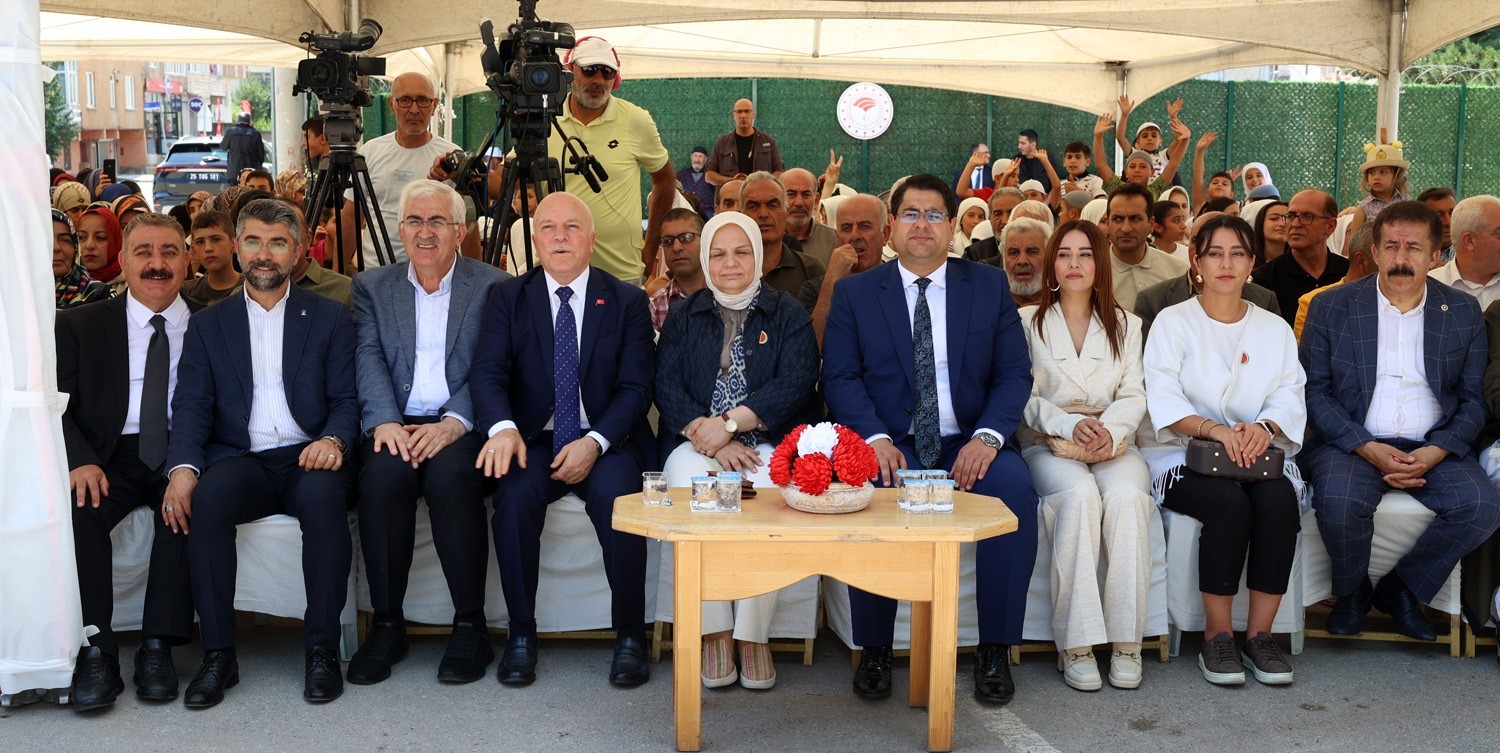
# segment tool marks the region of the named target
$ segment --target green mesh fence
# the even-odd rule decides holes
[[[1060,157],[1063,145],[1074,139],[1089,143],[1096,113],[1008,98],[905,86],[887,87],[896,107],[890,131],[865,145],[845,135],[836,122],[834,106],[847,83],[796,79],[721,79],[628,80],[617,94],[651,112],[677,168],[686,166],[692,146],[709,146],[731,128],[730,112],[735,99],[753,97],[758,103],[757,125],[777,138],[786,164],[823,172],[830,148],[844,157],[842,180],[860,190],[878,194],[903,175],[930,171],[949,179],[965,164],[971,143],[988,140],[996,157],[1013,153],[1017,132],[1028,127],[1040,133],[1043,147]],[[1184,98],[1183,118],[1196,138],[1211,130],[1220,136],[1205,154],[1206,173],[1255,161],[1266,163],[1284,196],[1307,186],[1335,192],[1342,206],[1361,200],[1358,168],[1364,159],[1363,144],[1376,140],[1376,87],[1372,83],[1186,81],[1136,105],[1130,126],[1150,120],[1166,126],[1166,102]],[[1455,186],[1460,196],[1500,192],[1500,87],[1407,84],[1403,87],[1400,130],[1411,168],[1412,195],[1429,186]],[[458,101],[454,140],[467,149],[477,149],[494,126],[495,99],[487,92]],[[383,97],[366,110],[366,138],[392,131],[395,124]],[[1192,148],[1179,173],[1186,184],[1191,178]]]

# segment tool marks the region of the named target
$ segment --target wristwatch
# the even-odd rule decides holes
[[[732,435],[739,434],[739,426],[737,422],[729,416],[728,411],[720,417],[722,419],[725,430]]]
[[[1001,440],[992,433],[987,432],[978,432],[975,436],[984,444],[989,447],[998,450],[1001,446]]]
[[[334,445],[340,454],[345,454],[348,445],[339,437],[335,435],[328,435],[320,438],[322,440],[327,441]]]

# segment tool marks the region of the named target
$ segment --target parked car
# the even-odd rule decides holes
[[[217,194],[230,184],[230,176],[226,176],[228,153],[221,146],[221,139],[217,136],[184,137],[171,146],[165,159],[155,168],[154,199],[156,211],[165,212],[178,205],[185,203],[194,192],[202,191]],[[266,144],[266,155],[272,155],[271,146]],[[262,166],[269,171],[269,165]]]

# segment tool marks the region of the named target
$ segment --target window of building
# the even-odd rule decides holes
[[[124,77],[125,105],[125,110],[136,110],[135,95],[135,77],[128,75]]]
[[[118,106],[117,100],[116,83],[115,76],[111,73],[109,80],[109,108],[114,111]]]
[[[84,73],[85,79],[85,104],[88,109],[95,109],[96,107],[94,72],[89,71]]]
[[[59,75],[62,77],[66,101],[70,107],[76,110],[79,106],[78,75],[76,62],[69,61],[64,63]]]

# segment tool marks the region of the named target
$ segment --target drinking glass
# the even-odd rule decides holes
[[[909,511],[910,503],[909,483],[922,479],[923,470],[907,469],[901,469],[896,471],[898,491],[898,508],[903,511]]]
[[[718,511],[725,512],[741,512],[742,485],[743,475],[738,472],[720,472],[717,476]]]
[[[700,476],[691,478],[692,494],[690,506],[693,512],[712,512],[718,510],[718,493],[715,478],[707,476]]]
[[[931,489],[933,482],[927,479],[919,479],[907,482],[909,494],[908,512],[915,514],[925,514],[931,511]]]
[[[932,513],[952,513],[954,509],[954,494],[956,481],[950,479],[928,480],[929,490],[929,499]]]
[[[654,506],[669,506],[671,502],[669,497],[666,477],[664,472],[642,472],[643,489],[642,494],[644,504]]]

